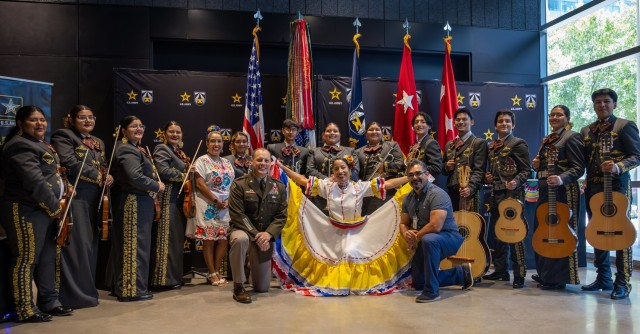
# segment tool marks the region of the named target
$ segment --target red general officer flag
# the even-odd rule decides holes
[[[398,144],[405,155],[408,154],[410,147],[416,138],[411,123],[413,116],[418,113],[418,102],[411,55],[411,49],[408,43],[410,37],[407,33],[404,38],[404,44],[403,53],[398,82],[398,87],[396,99],[393,137]]]
[[[453,38],[449,36],[444,39],[446,48],[445,49],[445,61],[442,74],[442,83],[440,97],[439,124],[438,131],[438,141],[442,150],[444,150],[446,142],[453,139],[457,136],[457,130],[453,125],[453,117],[454,113],[458,108],[458,101],[455,80],[450,56],[451,48],[450,40]]]

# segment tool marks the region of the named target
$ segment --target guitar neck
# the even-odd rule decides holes
[[[611,172],[607,171],[603,173],[604,185],[604,204],[608,206],[612,205],[612,177]],[[607,149],[607,151],[603,153],[603,161],[611,160],[609,151]]]
[[[548,213],[550,218],[556,216],[557,214],[557,199],[556,197],[557,193],[556,186],[551,186],[547,184],[548,188],[548,205],[549,211]],[[549,176],[552,176],[556,174],[551,172],[555,169],[555,165],[550,164],[546,167],[549,172]],[[552,221],[551,219],[548,221]]]

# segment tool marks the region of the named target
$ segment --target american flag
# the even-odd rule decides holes
[[[259,55],[257,50],[259,47],[257,32],[254,32],[254,39],[247,74],[247,91],[245,97],[245,113],[243,125],[243,130],[248,136],[251,150],[263,147],[264,130],[262,101],[261,90],[261,75],[259,69]]]

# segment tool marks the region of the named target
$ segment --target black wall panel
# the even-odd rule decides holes
[[[77,55],[77,46],[78,24],[77,15],[78,7],[73,5],[61,5],[32,3],[0,2],[0,53],[7,54],[73,56]]]
[[[168,8],[152,8],[150,11],[150,35],[151,39],[188,39],[189,16],[189,12],[200,12],[200,10],[192,10]]]
[[[112,57],[135,58],[148,58],[150,49],[149,30],[149,8],[139,7],[99,6],[80,6],[79,17],[79,55],[85,57]]]

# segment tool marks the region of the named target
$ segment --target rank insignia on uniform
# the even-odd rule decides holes
[[[248,190],[247,191],[246,189],[245,194],[256,194],[256,192],[254,190],[250,189]]]

